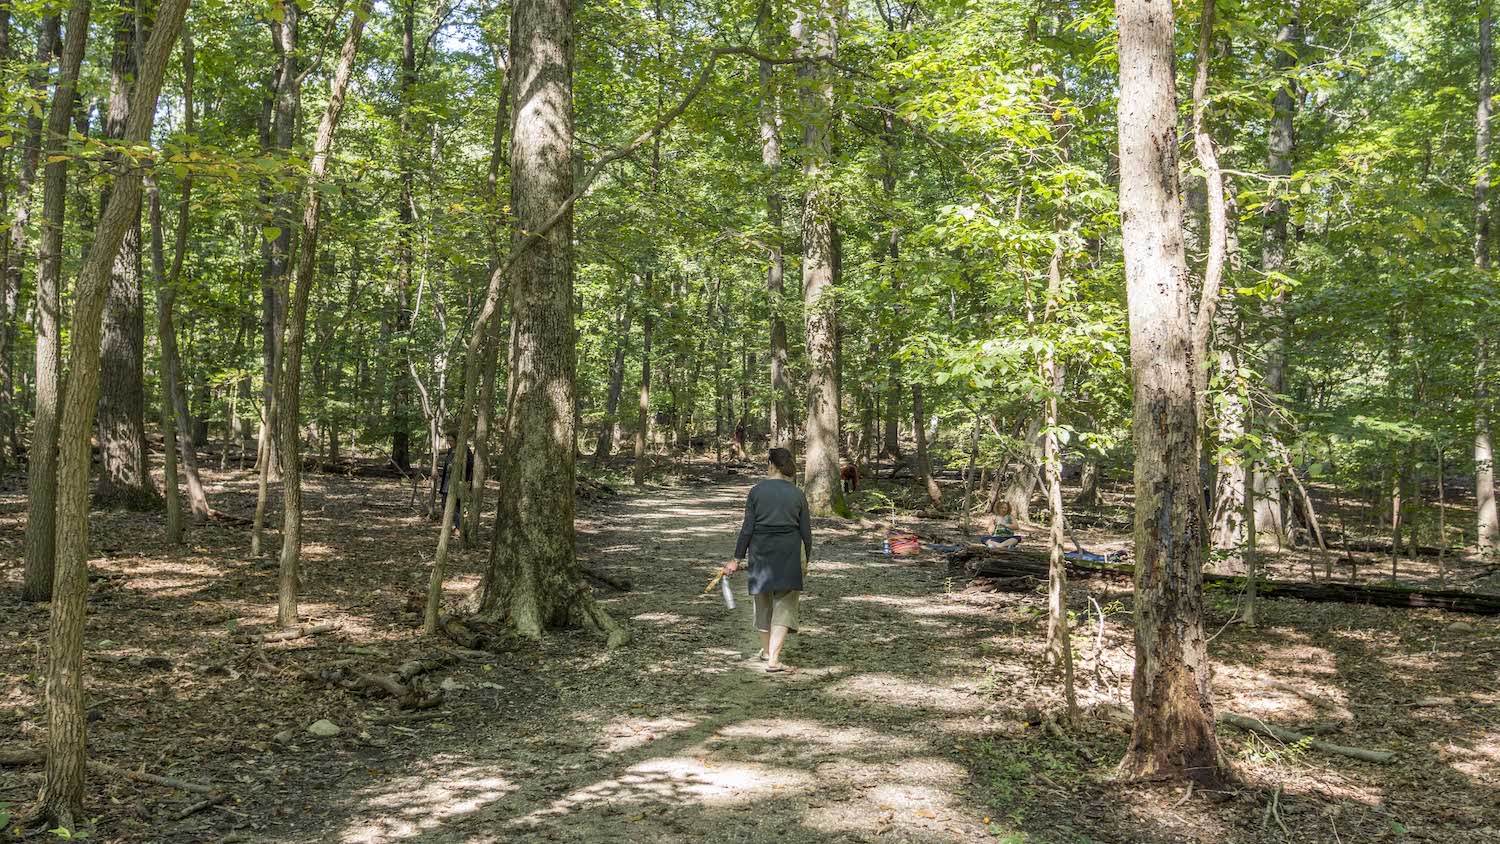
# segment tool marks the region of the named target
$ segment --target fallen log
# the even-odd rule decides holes
[[[1321,751],[1375,763],[1389,763],[1393,758],[1395,753],[1384,751],[1375,751],[1362,748],[1343,746],[1324,741],[1284,728],[1269,724],[1261,720],[1225,711],[1218,711],[1216,715],[1217,720],[1250,732],[1270,736],[1287,743],[1304,743],[1308,746]]]
[[[1392,542],[1388,539],[1382,540],[1356,539],[1344,538],[1344,546],[1348,550],[1385,555],[1390,555],[1392,551]],[[1418,545],[1415,549],[1416,556],[1430,556],[1435,557],[1444,552],[1436,546]],[[1410,555],[1414,552],[1409,543],[1403,546],[1402,553]]]
[[[1339,745],[1317,739],[1292,730],[1269,724],[1262,720],[1219,709],[1215,713],[1215,720],[1246,731],[1272,737],[1290,744],[1303,743],[1314,749],[1365,761],[1384,764],[1394,759],[1394,753]],[[1090,715],[1096,719],[1130,729],[1133,724],[1133,715],[1126,707],[1110,704],[1104,704],[1093,709]]]
[[[1260,579],[1257,587],[1259,596],[1269,598],[1293,598],[1311,602],[1364,604],[1396,608],[1424,608],[1483,615],[1500,615],[1500,595],[1463,592],[1452,590],[1420,590],[1386,586],[1275,581]],[[962,564],[973,574],[992,579],[997,586],[1015,584],[1014,578],[1029,577],[1044,580],[1048,577],[1048,560],[1043,552],[1018,549],[1003,551],[977,546],[968,546],[947,556],[952,564]],[[1070,577],[1127,580],[1133,576],[1133,565],[1087,564],[1069,560],[1066,565]],[[1244,577],[1204,574],[1203,579],[1206,586],[1215,585],[1237,590],[1244,586]]]

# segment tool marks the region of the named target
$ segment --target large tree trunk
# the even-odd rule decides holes
[[[516,220],[511,269],[510,399],[504,431],[500,490],[491,556],[480,591],[481,614],[506,622],[523,636],[538,637],[548,625],[583,624],[606,631],[612,646],[628,640],[628,633],[596,605],[575,558],[574,501],[576,439],[572,414],[575,376],[572,226],[570,207],[552,222],[572,194],[572,64],[573,20],[570,0],[517,0],[513,10],[512,58],[516,96],[511,141],[511,204]]]
[[[800,66],[800,94],[804,117],[804,177],[806,181],[803,215],[803,291],[806,341],[809,369],[804,490],[813,513],[824,515],[845,513],[839,474],[839,407],[836,344],[836,319],[837,295],[834,273],[834,196],[827,183],[832,159],[832,130],[835,119],[835,96],[831,73],[826,63],[837,55],[839,15],[830,0],[823,0],[813,15],[799,10],[793,28],[799,56],[819,60]]]
[[[100,405],[98,413],[101,471],[97,496],[99,505],[151,510],[160,504],[147,470],[144,431],[144,312],[140,269],[141,216],[139,206],[127,230],[111,276],[105,308]],[[122,6],[115,20],[115,36],[111,66],[111,90],[104,129],[106,139],[121,139],[129,114],[131,91],[137,71],[137,17],[143,12],[138,1]]]
[[[78,74],[86,44],[90,9],[89,0],[81,0],[70,9],[58,78],[47,119],[46,158],[43,179],[43,227],[39,244],[37,290],[35,417],[28,470],[28,510],[22,596],[29,601],[47,601],[52,596],[56,553],[56,521],[58,486],[58,428],[61,399],[61,276],[68,158],[61,154],[71,124]]]
[[[41,805],[52,823],[76,830],[82,821],[86,729],[83,677],[83,652],[87,591],[90,437],[98,407],[101,321],[111,271],[127,231],[139,218],[142,170],[126,169],[117,175],[75,287],[69,366],[70,377],[61,419],[58,479],[57,580],[53,594],[46,692],[48,719],[48,753]],[[131,145],[147,143],[155,117],[157,96],[189,0],[161,0],[148,44],[143,52],[122,140]],[[82,0],[70,15],[69,38],[71,48],[78,8],[83,7],[82,20],[87,20],[87,0]]]
[[[1121,104],[1119,123],[1121,213],[1130,327],[1134,401],[1132,429],[1135,450],[1136,658],[1133,682],[1134,730],[1121,770],[1135,778],[1186,777],[1205,784],[1221,782],[1226,764],[1215,737],[1210,665],[1202,620],[1202,572],[1205,518],[1199,475],[1199,430],[1193,386],[1192,319],[1178,182],[1173,7],[1158,0],[1119,0]]]
[[[290,306],[279,391],[281,396],[280,441],[284,458],[283,473],[284,497],[278,599],[278,622],[284,629],[297,623],[302,520],[300,415],[300,379],[307,310],[314,278],[322,194],[319,186],[326,176],[331,149],[366,19],[374,0],[364,0],[352,15],[331,85],[329,98],[319,124],[312,153],[299,236],[294,289]]]
[[[1500,550],[1500,510],[1496,504],[1494,458],[1490,426],[1490,399],[1488,382],[1489,332],[1487,325],[1481,324],[1478,333],[1475,387],[1475,424],[1474,457],[1476,466],[1477,542],[1479,553],[1485,558],[1494,558]],[[1487,2],[1483,7],[1479,36],[1479,64],[1474,196],[1476,232],[1474,246],[1474,266],[1482,274],[1488,270],[1490,224],[1489,191],[1491,91],[1493,12]]]
[[[1278,397],[1285,388],[1286,286],[1274,276],[1285,271],[1287,260],[1288,211],[1286,202],[1274,192],[1265,207],[1262,247],[1262,272],[1271,278],[1277,292],[1266,301],[1264,310],[1267,332],[1262,368],[1266,391]],[[1279,547],[1288,544],[1283,514],[1280,473],[1273,465],[1261,460],[1256,462],[1254,473],[1255,509],[1258,535]],[[1284,179],[1292,173],[1295,142],[1293,123],[1296,106],[1290,80],[1277,91],[1273,104],[1273,116],[1269,124],[1267,171],[1272,176]],[[1301,39],[1300,25],[1295,17],[1284,24],[1277,37],[1279,48],[1275,52],[1275,66],[1278,73],[1287,74],[1297,60],[1286,50],[1295,50]]]

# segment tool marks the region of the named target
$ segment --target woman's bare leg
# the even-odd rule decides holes
[[[779,654],[784,644],[789,628],[783,625],[773,625],[770,634],[761,634],[767,637],[769,658],[768,667],[780,667]]]

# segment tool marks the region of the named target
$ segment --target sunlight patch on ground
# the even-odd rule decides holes
[[[839,727],[808,720],[786,719],[760,719],[735,723],[720,730],[715,737],[738,740],[760,740],[786,743],[801,742],[842,749],[872,752],[910,752],[922,747],[917,741],[884,735],[874,731],[857,727]]]
[[[785,795],[806,788],[814,781],[807,772],[748,763],[715,760],[706,756],[692,757],[676,756],[649,760],[633,766],[618,777],[601,781],[561,798],[545,808],[519,819],[517,823],[532,824],[544,821],[549,816],[563,815],[597,806],[642,806],[656,804],[671,806],[691,804],[720,806]]]
[[[842,699],[902,708],[933,710],[957,714],[970,712],[978,706],[978,701],[971,695],[951,687],[924,683],[885,674],[862,674],[845,679],[824,690],[823,694]]]
[[[628,716],[618,716],[605,724],[600,731],[600,742],[606,752],[617,753],[642,746],[659,738],[693,727],[698,722],[668,717],[653,719],[644,719]]]
[[[840,571],[857,571],[861,566],[849,563],[830,560],[823,560],[821,559],[814,562],[811,568],[811,577],[825,572]]]
[[[419,775],[399,777],[365,790],[366,798],[362,804],[378,816],[355,821],[339,838],[345,844],[376,844],[424,838],[432,830],[452,820],[472,813],[516,790],[517,786],[485,769],[468,768],[454,771],[435,780]]]
[[[976,825],[973,819],[966,816],[952,793],[966,782],[968,774],[962,767],[946,760],[929,757],[915,757],[892,764],[851,769],[848,765],[820,766],[818,770],[820,780],[834,779],[839,773],[850,776],[855,789],[853,799],[833,802],[810,809],[804,820],[805,825],[830,835],[856,830],[875,835],[896,833],[902,837],[896,840],[973,840]]]
[[[1500,728],[1492,728],[1461,744],[1454,741],[1433,744],[1439,758],[1461,773],[1491,787],[1500,786]]]
[[[676,613],[666,612],[649,612],[631,616],[632,621],[646,622],[672,626],[683,625],[696,622],[694,620]]]

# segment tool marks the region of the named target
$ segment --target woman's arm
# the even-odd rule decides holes
[[[804,493],[802,497],[799,518],[799,527],[805,552],[805,561],[810,562],[813,558],[812,529],[808,503]]]
[[[743,560],[748,552],[753,534],[755,519],[754,495],[752,490],[751,496],[747,496],[745,511],[734,556],[736,560]]]

